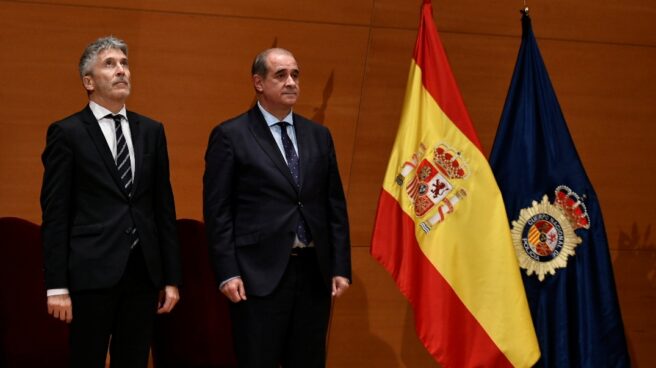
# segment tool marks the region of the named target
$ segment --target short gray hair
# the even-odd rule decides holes
[[[127,57],[128,53],[128,46],[124,41],[113,36],[108,36],[99,38],[86,47],[80,59],[79,68],[80,77],[82,78],[90,73],[92,65],[101,51],[109,49],[117,49],[122,51]]]
[[[271,48],[261,52],[261,53],[257,55],[253,62],[251,70],[251,75],[258,75],[265,78],[268,71],[266,61],[269,55],[274,52],[288,55],[293,57],[293,54],[288,50],[281,48]]]

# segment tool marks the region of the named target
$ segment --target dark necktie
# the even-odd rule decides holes
[[[130,158],[128,146],[121,125],[121,115],[113,115],[112,118],[115,123],[116,149],[116,157],[115,159],[120,178],[123,185],[123,189],[130,197],[132,194],[132,174]]]
[[[121,125],[122,115],[112,115],[111,117],[115,123],[116,147],[117,151],[115,159],[119,175],[123,186],[123,190],[127,193],[128,197],[132,197],[133,179],[129,150]],[[132,226],[128,231],[132,238],[130,249],[133,249],[139,242],[139,238],[136,232],[136,227]]]
[[[291,124],[284,122],[280,122],[276,124],[280,127],[281,133],[281,137],[283,148],[287,162],[289,168],[296,185],[300,187],[300,171],[299,158],[295,150],[291,140],[287,133],[286,127]],[[299,239],[302,243],[307,245],[311,240],[311,234],[307,228],[307,226],[303,217],[302,217],[297,226],[296,233]]]

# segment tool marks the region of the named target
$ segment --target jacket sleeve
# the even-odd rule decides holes
[[[157,151],[157,168],[155,182],[155,199],[154,203],[155,209],[155,219],[158,232],[158,238],[162,259],[164,282],[167,285],[180,285],[182,282],[182,276],[179,243],[176,224],[176,215],[173,192],[170,182],[170,175],[169,162],[166,139],[164,129],[162,124],[158,124]]]
[[[333,276],[342,276],[352,280],[351,271],[350,234],[346,202],[338,167],[334,145],[329,132],[329,157],[328,198],[327,202],[331,241],[333,248],[333,253],[332,268]]]
[[[48,128],[45,149],[42,155],[42,160],[44,167],[44,172],[40,200],[42,211],[42,240],[46,289],[68,288],[68,261],[73,182],[74,155],[63,128],[55,122]]]
[[[210,261],[215,273],[217,284],[236,276],[241,276],[235,255],[233,210],[231,200],[233,189],[233,177],[235,166],[235,158],[232,143],[226,134],[223,126],[219,125],[211,132],[205,158],[205,171],[203,179],[203,199],[204,215],[209,247]]]

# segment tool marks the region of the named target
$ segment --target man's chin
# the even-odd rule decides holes
[[[129,92],[127,93],[113,93],[104,97],[103,100],[107,102],[107,103],[118,104],[116,103],[124,104],[128,97],[129,96]]]
[[[283,98],[283,102],[289,106],[289,107],[293,107],[296,103],[298,98],[296,97],[298,96],[285,96],[285,98]]]
[[[123,99],[127,98],[130,94],[130,89],[128,88],[124,89],[114,90],[113,97],[117,99]]]

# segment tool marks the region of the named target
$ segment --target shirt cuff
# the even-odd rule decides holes
[[[229,278],[221,282],[219,286],[219,290],[221,290],[225,284],[234,279],[241,278],[241,276],[236,276]]]
[[[69,294],[69,290],[66,288],[61,288],[57,289],[48,289],[47,292],[47,297],[51,296],[62,295],[67,295]]]

